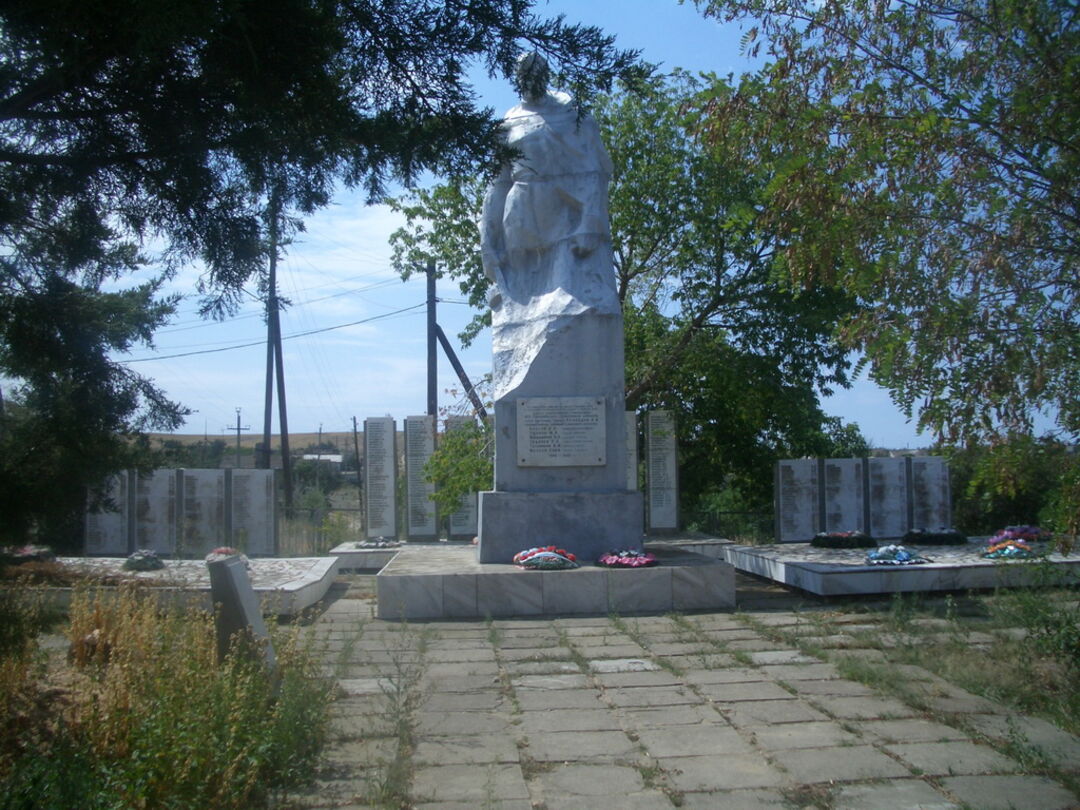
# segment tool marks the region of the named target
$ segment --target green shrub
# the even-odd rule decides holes
[[[299,626],[277,632],[274,640],[281,679],[276,682],[257,659],[235,652],[218,665],[212,615],[199,611],[160,611],[155,596],[126,588],[111,592],[79,592],[74,596],[68,632],[72,642],[69,666],[55,660],[49,668],[53,676],[63,668],[64,700],[54,701],[51,713],[41,713],[20,727],[8,759],[0,764],[0,807],[165,807],[250,808],[267,806],[275,795],[309,779],[326,734],[331,684],[319,676],[313,651],[301,643]],[[39,674],[35,682],[39,691],[53,688]],[[78,801],[71,802],[71,791],[77,787]]]

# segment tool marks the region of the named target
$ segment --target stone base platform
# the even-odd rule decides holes
[[[406,546],[402,545],[391,548],[355,548],[353,543],[345,543],[331,549],[328,553],[339,560],[339,570],[377,570],[381,569],[392,560],[395,555]]]
[[[904,546],[933,561],[925,564],[900,566],[868,565],[864,561],[867,549],[819,549],[804,543],[787,543],[764,546],[727,545],[723,548],[724,558],[739,570],[760,576],[822,596],[829,596],[921,591],[944,591],[1026,586],[1039,582],[1041,573],[1032,567],[1032,561],[987,560],[980,556],[986,543],[974,541],[962,546]],[[1046,548],[1047,560],[1075,582],[1080,581],[1080,553],[1065,557]]]
[[[495,492],[479,492],[479,560],[483,563],[509,563],[517,552],[532,547],[554,545],[573,551],[580,561],[594,561],[609,549],[642,549],[643,495],[639,492]]]
[[[249,574],[264,615],[294,616],[324,598],[338,571],[337,557],[313,558],[252,558]],[[165,560],[165,567],[155,571],[136,572],[123,570],[124,557],[59,558],[60,563],[95,576],[105,576],[111,579],[122,578],[146,585],[159,595],[162,602],[191,604],[211,609],[209,570],[204,560]],[[48,588],[48,596],[58,602],[70,600],[71,588]]]
[[[528,571],[509,564],[480,564],[474,547],[430,547],[404,547],[377,576],[377,617],[385,620],[540,616],[678,611],[704,609],[729,610],[735,606],[734,569],[729,563],[689,552],[666,548],[655,550],[661,565],[651,568],[620,570],[584,565],[578,569],[559,571]]]

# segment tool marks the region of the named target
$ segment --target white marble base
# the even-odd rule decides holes
[[[479,493],[479,539],[478,560],[482,563],[510,563],[516,552],[536,546],[556,545],[573,553],[582,561],[593,561],[610,549],[642,549],[643,497],[641,492],[494,492]]]
[[[333,582],[338,570],[337,557],[313,558],[252,558],[249,574],[264,615],[294,616],[322,599]],[[92,574],[129,579],[149,586],[165,602],[197,605],[211,610],[209,571],[203,560],[165,560],[165,567],[156,571],[134,572],[123,569],[124,558],[59,558],[60,563]],[[47,589],[60,602],[69,597],[70,589]]]
[[[561,571],[528,571],[509,564],[479,564],[471,547],[406,547],[376,576],[378,619],[421,619],[604,614],[613,611],[626,613],[700,609],[731,610],[735,605],[734,570],[728,563],[696,554],[670,549],[656,551],[662,565],[652,568],[618,570],[585,565],[577,569]]]
[[[979,555],[985,544],[973,542],[963,546],[905,546],[933,561],[923,564],[902,566],[868,565],[863,560],[868,549],[848,550],[817,549],[805,543],[790,543],[768,546],[750,546],[730,545],[724,548],[725,558],[738,569],[822,596],[923,591],[944,591],[1024,586],[1035,583],[1038,573],[1025,561],[986,560]],[[1063,566],[1076,576],[1080,576],[1080,556],[1063,557],[1055,552],[1046,558],[1056,566]]]
[[[354,548],[352,543],[345,543],[330,549],[329,554],[339,559],[339,570],[379,570],[389,563],[403,546],[381,549],[377,548],[361,549]]]

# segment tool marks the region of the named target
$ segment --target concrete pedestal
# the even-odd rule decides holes
[[[584,561],[593,561],[609,549],[641,549],[643,540],[642,525],[642,493],[621,491],[608,493],[586,492],[482,492],[479,496],[479,543],[478,558],[479,563],[509,563],[518,551],[536,546],[555,545],[572,552]]]

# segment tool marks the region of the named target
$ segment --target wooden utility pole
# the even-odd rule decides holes
[[[436,334],[438,328],[436,318],[436,268],[433,260],[429,260],[426,270],[427,280],[427,414],[437,418],[437,339]]]
[[[265,469],[271,468],[271,431],[274,381],[276,377],[280,423],[280,434],[285,510],[287,515],[291,514],[293,502],[292,466],[290,453],[279,310],[279,302],[276,292],[276,271],[279,245],[280,199],[279,190],[275,187],[269,201],[270,216],[269,229],[270,248],[267,291],[267,349],[263,436]]]
[[[240,469],[241,463],[241,432],[250,430],[250,426],[245,426],[241,427],[241,407],[236,407],[236,423],[235,428],[226,426],[222,429],[228,431],[235,430],[236,434],[236,458],[235,467]]]

